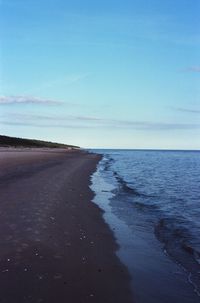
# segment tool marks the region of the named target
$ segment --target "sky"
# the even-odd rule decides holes
[[[200,149],[200,0],[194,0],[100,0],[0,0],[0,134],[19,137],[40,139],[77,145],[87,148],[139,148],[172,149]]]

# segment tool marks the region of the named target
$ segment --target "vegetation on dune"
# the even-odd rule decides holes
[[[32,139],[28,139],[12,137],[0,135],[0,146],[3,147],[33,147],[40,148],[44,147],[51,148],[66,148],[75,149],[80,148],[77,146],[70,145],[64,144],[51,142],[39,140]]]

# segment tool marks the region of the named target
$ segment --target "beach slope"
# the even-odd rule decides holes
[[[34,150],[28,151],[24,150],[9,149],[9,151],[0,151],[0,241],[1,245],[0,256],[0,282],[1,286],[0,303],[43,302],[47,303],[68,302],[72,303],[103,302],[127,303],[132,302],[129,282],[130,278],[128,273],[115,254],[117,246],[112,233],[102,218],[102,212],[92,201],[94,195],[89,186],[91,173],[94,171],[101,156],[77,151],[67,152],[63,150]]]

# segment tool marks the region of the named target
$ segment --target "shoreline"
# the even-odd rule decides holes
[[[190,280],[190,273],[185,270],[181,265],[174,261],[167,253],[164,248],[162,243],[157,239],[154,233],[154,226],[152,220],[140,209],[133,204],[134,195],[119,188],[120,185],[114,174],[112,175],[113,170],[109,168],[109,161],[112,161],[112,158],[108,158],[107,153],[99,163],[97,171],[93,174],[92,181],[92,188],[96,193],[94,201],[104,212],[103,216],[105,221],[113,232],[116,240],[120,247],[116,252],[121,261],[127,267],[132,278],[131,285],[135,302],[147,303],[158,303],[162,302],[169,303],[175,303],[180,301],[186,303],[190,303],[199,302],[199,297],[195,287]]]
[[[45,302],[51,303],[58,302],[109,302],[133,302],[130,286],[130,276],[125,266],[121,263],[116,254],[118,246],[110,229],[103,219],[103,211],[93,203],[94,193],[89,187],[91,183],[91,176],[96,168],[101,156],[80,151],[74,151],[60,152],[53,150],[53,153],[46,151],[26,151],[21,158],[16,150],[10,159],[7,153],[0,153],[0,163],[2,168],[0,176],[0,192],[1,198],[0,219],[0,227],[2,231],[1,242],[3,248],[0,253],[0,278],[2,289],[1,297],[2,303]]]

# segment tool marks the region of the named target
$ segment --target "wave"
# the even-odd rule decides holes
[[[181,246],[182,246],[182,250],[183,249],[189,254],[193,256],[196,262],[200,265],[200,252],[189,243],[183,242]]]
[[[158,206],[156,204],[148,203],[149,204],[145,203],[136,201],[135,203],[134,201],[134,205],[137,209],[144,210],[156,210],[154,211],[158,210]]]
[[[113,165],[116,161],[108,155],[104,156],[103,166],[103,170],[107,172],[111,172],[117,182],[117,187],[112,191],[117,195],[129,195],[131,199],[131,197],[146,198],[150,198],[155,197],[140,192],[134,188],[117,172],[113,169]],[[150,203],[149,199],[146,204],[143,199],[143,201],[138,201],[141,199],[137,199],[137,201],[132,200],[132,203],[136,208],[141,210],[148,209],[157,209],[158,207],[154,202]]]
[[[148,170],[152,169],[151,165],[145,162],[139,169],[133,165],[132,158],[125,155],[116,157],[106,154],[102,163],[102,171],[109,182],[114,185],[113,196],[113,204],[115,208],[119,207],[120,216],[124,217],[126,221],[129,214],[129,210],[134,212],[130,216],[139,215],[139,220],[143,214],[144,222],[151,225],[154,229],[155,234],[157,238],[163,245],[164,252],[174,261],[185,269],[188,274],[188,281],[193,285],[196,292],[200,294],[200,245],[198,237],[199,227],[195,225],[198,221],[198,211],[195,217],[188,212],[188,207],[187,200],[184,196],[184,189],[180,181],[172,182],[173,178],[170,177],[171,171],[166,171],[163,176],[163,171],[158,168],[157,163],[151,163],[155,169],[155,179],[149,179]],[[142,186],[142,182],[146,180],[150,181]],[[195,199],[191,191],[191,202]],[[167,166],[170,163],[166,162]],[[165,181],[168,180],[169,184]],[[150,186],[147,185],[151,182]],[[141,178],[137,177],[141,175]]]
[[[140,192],[134,188],[130,186],[130,184],[121,176],[115,171],[113,171],[113,174],[118,183],[120,192],[122,193],[129,194],[133,196],[148,198],[152,198],[153,197],[151,194],[151,196]]]
[[[136,196],[141,196],[141,194],[136,190],[131,187],[130,186],[115,170],[113,173],[114,176],[118,182],[120,190],[125,191],[123,192],[134,194]]]
[[[191,237],[188,229],[183,226],[181,218],[180,219],[166,218],[161,218],[154,228],[155,234],[159,241],[164,244],[164,249],[172,259],[173,259],[186,270],[189,274],[189,280],[191,284],[195,287],[195,290],[199,296],[200,294],[200,279],[199,275],[200,269],[200,252],[194,247],[190,241]]]
[[[155,233],[159,240],[169,245],[170,241],[185,241],[188,237],[188,232],[186,228],[184,228],[183,224],[181,225],[179,221],[178,223],[178,218],[176,218],[176,220],[172,218],[161,218],[155,226]]]
[[[105,156],[104,157],[104,171],[108,171],[111,167],[111,165],[116,161],[108,155],[107,155]]]

